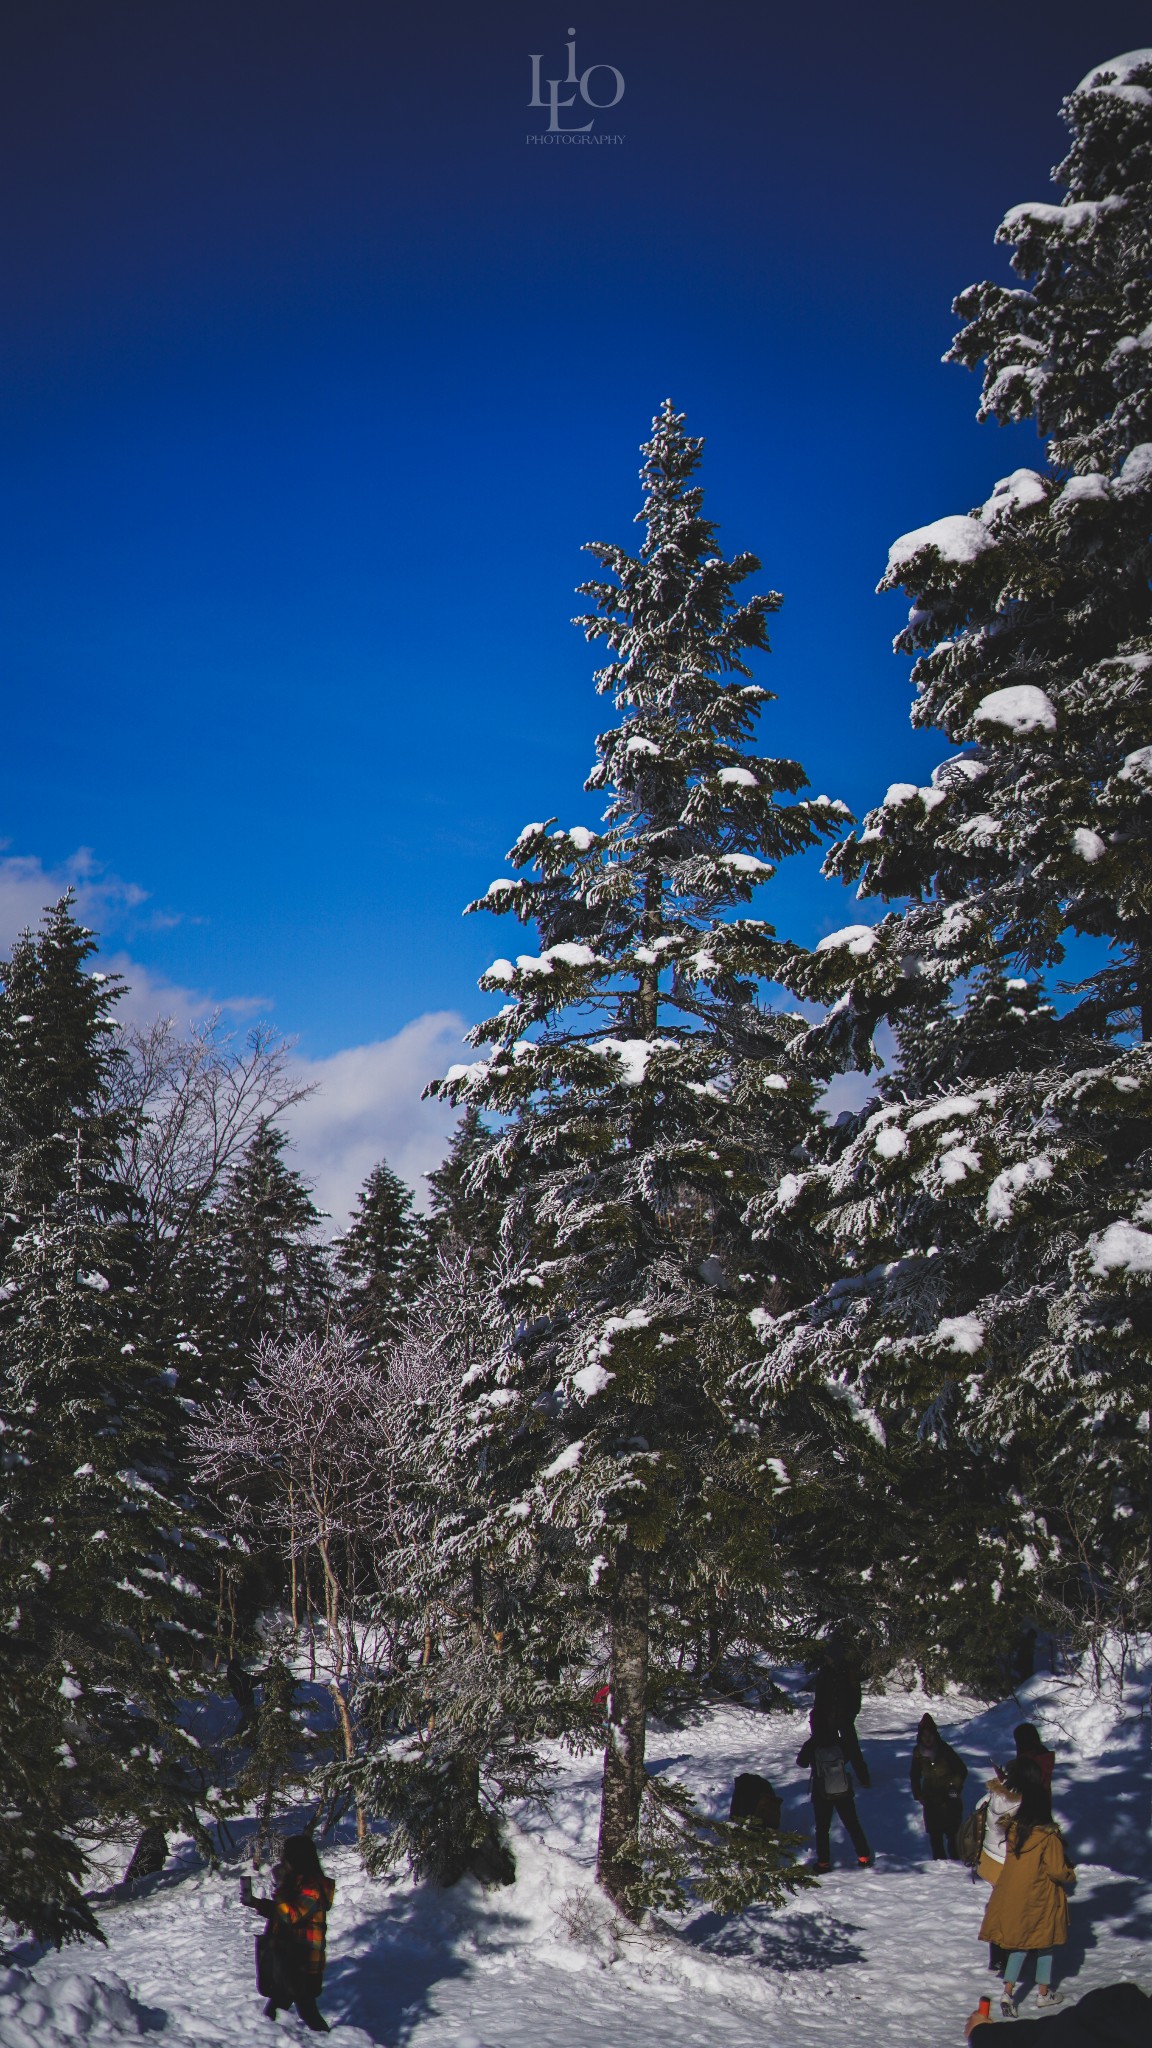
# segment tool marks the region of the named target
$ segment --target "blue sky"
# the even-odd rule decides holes
[[[977,0],[934,20],[922,5],[741,5],[391,5],[365,0],[12,0],[0,19],[0,413],[4,579],[0,610],[7,730],[0,776],[0,829],[20,905],[89,848],[89,896],[108,938],[153,986],[254,999],[315,1063],[388,1038],[421,1016],[476,1013],[475,974],[509,939],[493,919],[460,920],[526,818],[595,819],[581,786],[605,709],[591,690],[592,655],[570,623],[586,538],[630,538],[640,440],[665,394],[707,438],[707,501],[727,549],[753,548],[787,602],[774,623],[764,744],[803,759],[815,785],[864,809],[891,780],[924,774],[940,749],[909,729],[907,665],[888,651],[902,607],[872,594],[895,534],[983,499],[997,475],[1036,456],[1032,436],[975,425],[976,383],[942,364],[955,291],[1004,264],[991,239],[1009,204],[1051,194],[1046,174],[1063,149],[1058,102],[1093,63],[1148,39],[1144,5]],[[596,126],[625,139],[606,147],[531,145],[530,53],[560,74],[570,27],[583,65],[616,65],[625,96]],[[808,866],[765,890],[761,910],[801,940],[846,921],[851,904]]]

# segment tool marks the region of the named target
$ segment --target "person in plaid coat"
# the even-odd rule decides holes
[[[331,2031],[316,2005],[322,1987],[326,1956],[326,1918],[334,1897],[335,1882],[323,1873],[314,1843],[307,1835],[286,1838],[281,1862],[274,1868],[275,1889],[270,1900],[253,1897],[249,1880],[242,1881],[242,1900],[265,1917],[267,1928],[257,1939],[257,1986],[266,1996],[265,2016],[274,2020],[280,2008],[294,2007],[305,2024],[313,2031]]]

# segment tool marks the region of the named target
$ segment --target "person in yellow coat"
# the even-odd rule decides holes
[[[1052,1987],[1052,1951],[1066,1942],[1068,1931],[1068,1893],[1075,1883],[1075,1869],[1069,1864],[1060,1832],[1053,1820],[1050,1796],[1037,1771],[1021,1769],[1019,1805],[1005,1832],[1006,1853],[1002,1872],[992,1889],[978,1936],[1007,1952],[1001,1995],[1002,2015],[1016,2017],[1015,1994],[1028,1953],[1034,1955],[1038,2002],[1042,2007],[1062,2002]]]

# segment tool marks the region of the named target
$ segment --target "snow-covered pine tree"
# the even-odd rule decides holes
[[[847,1271],[843,1293],[817,1311],[825,1355],[838,1328],[862,1385],[901,1389],[905,1420],[1012,1450],[1020,1470],[1014,1546],[1028,1564],[1087,1569],[1096,1600],[1102,1574],[1120,1607],[1151,1598],[1148,1427],[1152,1373],[1152,1236],[1142,1227],[1152,1102],[1149,985],[1152,936],[1152,543],[1152,51],[1139,51],[1096,67],[1064,104],[1073,146],[1055,175],[1067,188],[1061,203],[1015,206],[999,229],[1022,285],[977,284],[955,302],[966,323],[950,354],[969,367],[985,362],[982,417],[1035,423],[1047,446],[1044,468],[1013,470],[974,511],[933,521],[894,543],[882,589],[904,588],[914,602],[897,648],[916,657],[914,723],[942,731],[955,749],[923,789],[901,782],[829,858],[828,870],[897,905],[876,925],[831,934],[798,978],[806,993],[835,1003],[820,1038],[847,1065],[869,1065],[873,1027],[885,1013],[896,1021],[901,1065],[827,1177],[798,1194],[792,1214],[813,1217],[830,1194]],[[1060,1026],[1039,997],[1039,978],[1058,965],[1073,933],[1108,942],[1109,962],[1081,984],[1078,1011]]]
[[[484,1188],[479,1170],[490,1149],[491,1134],[476,1106],[466,1103],[441,1166],[425,1175],[431,1196],[426,1228],[430,1247],[444,1249],[447,1253],[467,1251],[476,1256],[495,1255],[498,1247],[501,1210],[499,1199]]]
[[[285,1162],[286,1135],[269,1117],[261,1119],[236,1167],[229,1173],[220,1201],[201,1218],[184,1275],[189,1337],[202,1357],[194,1369],[202,1393],[231,1395],[241,1390],[261,1341],[296,1337],[323,1326],[332,1297],[332,1275],[328,1253],[318,1237],[322,1220],[305,1179]]]
[[[95,1931],[79,1885],[92,1841],[137,1823],[193,1821],[192,1746],[177,1725],[176,1704],[194,1686],[202,1648],[200,1601],[175,1456],[181,1421],[165,1359],[149,1351],[140,1288],[143,1260],[117,1165],[123,1133],[113,1102],[113,1006],[120,992],[115,980],[87,970],[96,945],[65,898],[48,913],[38,934],[23,934],[0,974],[0,1151],[5,1237],[0,1293],[0,1597],[7,1647],[4,1739],[0,1746],[5,1818],[0,1864],[0,1910],[46,1939]]]
[[[635,557],[613,544],[590,547],[606,577],[581,587],[594,608],[578,622],[612,654],[596,685],[615,699],[621,722],[600,737],[588,789],[607,799],[602,830],[537,823],[525,827],[509,857],[518,874],[493,883],[478,905],[536,925],[541,950],[494,962],[480,983],[505,998],[501,1011],[473,1034],[486,1056],[445,1076],[439,1092],[509,1120],[492,1142],[506,1185],[506,1234],[533,1257],[522,1291],[527,1326],[488,1405],[483,1453],[493,1495],[488,1539],[526,1557],[566,1530],[573,1566],[606,1636],[610,1685],[598,1865],[601,1881],[627,1912],[660,1889],[641,1844],[652,1613],[720,1562],[717,1531],[749,1526],[772,1489],[771,1473],[738,1436],[728,1394],[769,1265],[781,1287],[798,1278],[799,1236],[782,1232],[757,1245],[744,1215],[751,1197],[782,1169],[811,1127],[813,1084],[794,1056],[803,1021],[761,1006],[756,985],[787,977],[792,952],[763,920],[741,914],[780,858],[818,842],[844,810],[825,798],[807,799],[801,766],[750,751],[755,718],[770,694],[751,678],[749,658],[767,648],[766,619],[781,601],[774,593],[738,600],[736,587],[760,567],[752,555],[722,558],[696,482],[702,446],[667,402],[644,449],[643,540]]]
[[[369,1862],[378,1869],[405,1857],[418,1876],[448,1885],[469,1871],[486,1883],[511,1881],[516,1869],[499,1810],[504,1801],[537,1792],[548,1775],[540,1738],[570,1733],[576,1720],[592,1718],[584,1672],[567,1688],[560,1682],[566,1667],[578,1666],[585,1638],[562,1571],[568,1553],[511,1558],[491,1531],[509,1491],[494,1488],[487,1461],[487,1424],[502,1398],[503,1370],[517,1327],[502,1284],[509,1276],[499,1254],[454,1243],[437,1250],[431,1271],[385,1358],[380,1404],[394,1496],[379,1552],[377,1636],[391,1636],[392,1652],[359,1686],[354,1705],[366,1739],[354,1768],[334,1771],[334,1790],[389,1820],[389,1832],[367,1843]]]
[[[427,1233],[422,1219],[415,1213],[411,1191],[383,1160],[370,1173],[360,1192],[347,1231],[336,1241],[334,1256],[342,1322],[363,1342],[374,1346],[385,1342],[394,1332],[404,1307],[419,1289],[428,1259]]]

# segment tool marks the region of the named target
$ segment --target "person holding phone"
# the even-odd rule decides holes
[[[323,1983],[326,1954],[326,1917],[334,1896],[335,1882],[323,1873],[312,1837],[298,1834],[284,1841],[282,1859],[273,1869],[274,1890],[270,1899],[254,1897],[250,1878],[241,1879],[241,1902],[264,1916],[267,1926],[256,1942],[257,1987],[266,2000],[265,2016],[275,2020],[280,2009],[294,2008],[310,2031],[329,2032],[330,2028],[318,2009],[317,1999]]]

